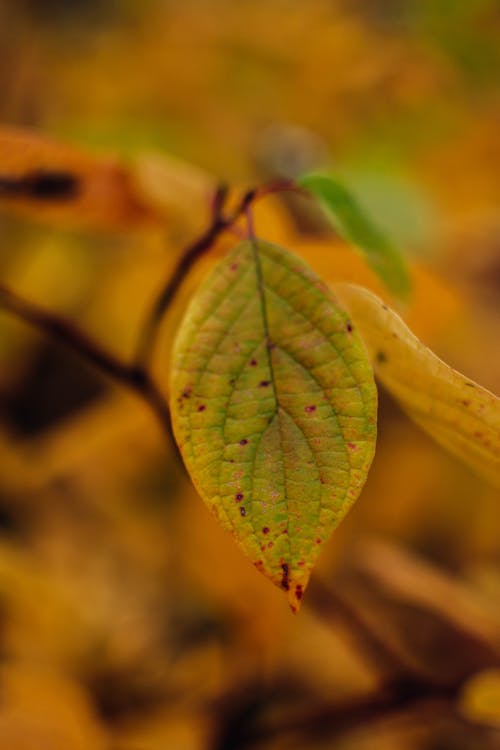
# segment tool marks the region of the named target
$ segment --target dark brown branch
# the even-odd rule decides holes
[[[213,223],[222,217],[224,208],[229,195],[229,187],[225,184],[221,184],[216,190],[213,196],[211,208],[212,219],[212,223]]]
[[[230,747],[253,749],[272,742],[274,738],[294,738],[295,742],[300,739],[304,748],[316,742],[333,741],[336,737],[354,730],[375,726],[379,723],[396,720],[414,725],[423,723],[427,726],[433,721],[451,720],[461,727],[481,731],[481,727],[459,715],[455,705],[462,686],[439,687],[418,681],[394,682],[380,685],[376,690],[346,699],[301,708],[296,703],[290,711],[273,711],[272,706],[277,696],[282,695],[285,686],[279,684],[267,686],[252,684],[246,686],[241,692],[223,696],[214,712],[219,715],[210,744],[211,750],[224,750]]]
[[[36,305],[26,301],[15,293],[4,286],[0,284],[0,307],[12,313],[70,347],[104,373],[117,380],[127,380],[130,376],[130,370],[129,366],[117,359],[70,322],[66,321]]]
[[[333,585],[325,583],[318,578],[314,576],[308,589],[307,605],[316,615],[330,624],[337,622],[343,630],[357,651],[361,652],[378,675],[382,682],[405,679],[420,681],[421,675],[413,670],[388,643],[372,631],[361,615],[340,592]]]
[[[226,185],[219,186],[214,195],[212,203],[212,222],[208,229],[191,245],[183,252],[173,273],[169,275],[152,304],[147,314],[139,338],[135,359],[136,364],[141,367],[148,367],[153,355],[158,332],[164,315],[183,281],[197,260],[212,247],[221,234],[235,225],[254,201],[271,194],[285,192],[297,192],[304,195],[308,194],[291,180],[284,179],[271,182],[256,189],[247,191],[243,196],[240,202],[229,216],[224,217],[223,211],[228,195],[228,189]]]
[[[439,689],[423,684],[411,684],[385,686],[375,692],[344,702],[323,705],[303,713],[296,712],[293,717],[289,717],[263,729],[261,737],[267,741],[274,736],[282,737],[287,734],[301,737],[306,741],[326,738],[330,741],[343,734],[380,723],[396,719],[416,725],[424,723],[427,727],[432,721],[442,721],[447,718],[466,725],[467,721],[458,715],[456,704],[459,688],[449,689]]]
[[[148,312],[140,335],[135,358],[136,364],[141,367],[148,367],[153,354],[158,332],[164,315],[171,303],[183,281],[197,260],[212,247],[222,233],[233,226],[245,213],[246,209],[256,197],[256,191],[252,190],[247,192],[229,217],[224,218],[221,213],[226,196],[226,189],[222,186],[217,192],[214,200],[213,221],[209,228],[191,245],[183,252],[173,273],[169,275],[152,304]]]
[[[123,361],[107,350],[69,321],[65,320],[35,304],[25,300],[3,285],[0,285],[0,307],[59,341],[78,354],[101,372],[143,398],[153,411],[167,435],[171,437],[170,415],[167,401],[147,371],[141,368]]]
[[[380,690],[375,693],[348,702],[322,706],[308,714],[297,715],[288,724],[286,731],[301,734],[309,739],[315,736],[332,738],[346,732],[379,722],[405,716],[416,723],[424,716],[426,721],[430,721],[432,716],[442,720],[443,716],[455,716],[456,712],[455,704],[456,696],[448,691],[435,691],[424,686],[412,686],[407,689],[395,687]],[[275,726],[272,733],[281,734],[283,729]]]
[[[63,343],[104,374],[141,396],[150,407],[175,446],[172,435],[170,416],[167,400],[150,374],[149,365],[162,319],[184,279],[195,263],[215,242],[224,231],[233,227],[255,199],[272,193],[298,189],[290,181],[279,181],[245,193],[240,202],[228,217],[224,217],[223,212],[228,196],[228,187],[222,184],[214,194],[211,211],[212,219],[210,226],[197,240],[184,251],[174,271],[165,282],[158,295],[153,301],[140,334],[134,360],[131,364],[122,360],[96,342],[72,323],[38,306],[23,299],[4,285],[0,285],[0,307]],[[19,189],[18,185],[13,186],[0,178],[0,189]]]
[[[458,689],[437,689],[423,683],[396,684],[384,687],[372,693],[346,702],[321,706],[307,714],[297,715],[288,724],[287,731],[305,733],[309,737],[313,735],[333,737],[347,731],[392,718],[406,716],[411,720],[424,715],[428,721],[433,716],[440,719],[444,716],[456,717],[456,700]]]

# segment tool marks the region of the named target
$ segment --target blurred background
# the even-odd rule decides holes
[[[59,345],[0,311],[0,748],[7,750],[227,750],[241,748],[271,750],[469,750],[500,748],[500,518],[498,493],[445,453],[407,419],[387,394],[380,392],[379,445],[365,491],[325,549],[299,615],[292,616],[284,597],[260,576],[208,514],[147,407]],[[334,168],[407,255],[414,270],[415,294],[405,318],[417,335],[449,363],[494,392],[500,393],[499,319],[500,257],[500,10],[497,0],[238,0],[72,0],[0,0],[0,124],[28,128],[103,158],[116,157],[132,177],[138,196],[167,217],[163,222],[92,222],[92,216],[15,215],[6,209],[0,217],[0,271],[2,281],[26,297],[78,323],[112,351],[130,357],[149,302],[185,246],[209,221],[210,193],[219,181],[240,188],[325,165]],[[324,278],[352,280],[384,293],[357,255],[326,230],[321,218],[304,203],[272,197],[260,203],[254,215],[258,233],[302,254]],[[235,241],[228,236],[195,268],[163,323],[154,369],[167,391],[169,348],[185,304],[214,259]],[[400,687],[385,704],[380,682],[400,678]],[[423,699],[408,689],[408,676],[425,686]],[[0,167],[10,156],[0,138]]]

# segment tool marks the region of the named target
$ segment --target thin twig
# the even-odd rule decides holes
[[[212,199],[211,206],[212,223],[221,218],[222,217],[224,208],[229,195],[229,188],[227,184],[223,183],[216,189]]]
[[[308,736],[327,737],[331,739],[352,729],[357,729],[392,719],[406,717],[410,721],[417,723],[423,719],[430,722],[433,718],[441,720],[446,716],[458,719],[456,708],[456,697],[459,691],[459,686],[446,689],[420,683],[402,685],[397,684],[385,686],[370,694],[335,704],[320,706],[303,715],[298,714],[288,723],[286,730]],[[280,734],[280,726],[274,726],[273,733]]]
[[[197,260],[212,247],[221,234],[232,227],[245,212],[247,208],[257,195],[255,190],[248,191],[229,217],[224,218],[221,212],[226,195],[225,188],[221,187],[217,193],[214,202],[214,211],[213,220],[209,228],[191,245],[183,252],[174,271],[167,278],[153,302],[147,314],[141,331],[134,361],[137,366],[144,368],[149,367],[154,351],[158,332],[164,315],[185,278]]]
[[[225,750],[231,746],[249,750],[272,743],[273,738],[301,740],[304,747],[319,741],[334,741],[337,737],[355,730],[374,728],[382,722],[397,720],[412,725],[424,724],[445,719],[456,721],[459,726],[482,729],[457,713],[456,699],[461,689],[461,684],[441,688],[421,682],[394,682],[381,686],[373,691],[343,700],[307,706],[302,709],[297,705],[287,712],[273,710],[274,701],[287,690],[283,684],[264,686],[253,684],[245,686],[244,692],[224,696],[215,712],[218,717],[209,746],[213,750]]]
[[[0,285],[0,307],[64,344],[105,375],[142,397],[156,416],[166,434],[171,437],[170,415],[167,401],[158,386],[146,370],[124,361],[107,350],[72,323],[41,307],[25,300],[4,285]]]
[[[27,301],[3,285],[0,285],[0,307],[14,314],[20,318],[45,332],[81,354],[85,359],[96,367],[102,372],[116,380],[128,380],[130,376],[130,367],[121,361],[94,341],[73,324],[46,310],[33,303]]]
[[[214,194],[212,205],[212,221],[207,230],[182,253],[176,268],[165,282],[150,308],[139,336],[136,353],[132,363],[124,361],[103,347],[71,322],[24,299],[3,285],[0,285],[0,307],[63,343],[104,374],[141,396],[150,407],[174,445],[168,402],[150,372],[149,367],[162,319],[184,279],[198,258],[211,248],[220,235],[225,231],[232,228],[245,213],[249,205],[256,199],[272,193],[296,189],[290,181],[279,181],[245,193],[239,203],[229,216],[224,217],[223,212],[228,196],[228,187],[222,184]]]
[[[311,582],[308,591],[307,604],[314,614],[330,624],[334,621],[338,622],[356,649],[363,653],[366,659],[372,666],[381,682],[392,682],[396,680],[407,680],[419,682],[422,678],[421,674],[413,669],[389,643],[381,638],[371,628],[359,612],[339,590],[331,584],[327,585],[317,575]]]

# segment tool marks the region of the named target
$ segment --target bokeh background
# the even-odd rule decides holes
[[[325,549],[300,616],[292,617],[284,597],[257,573],[208,514],[147,407],[55,343],[0,311],[0,746],[6,750],[221,750],[238,749],[470,750],[500,748],[500,522],[499,495],[409,422],[387,394],[381,391],[378,451],[363,495]],[[419,337],[452,365],[496,393],[500,392],[499,321],[500,251],[500,8],[496,0],[237,0],[72,0],[0,2],[0,120],[3,125],[28,127],[97,154],[117,155],[166,214],[166,226],[96,227],[82,219],[65,222],[4,212],[0,219],[1,280],[27,297],[77,322],[112,350],[129,357],[147,305],[183,248],[208,221],[210,188],[223,180],[237,189],[325,164],[335,169],[403,250],[414,267],[415,295],[405,317]],[[272,197],[258,205],[255,220],[259,234],[299,252],[328,280],[349,279],[383,292],[356,254],[326,230],[319,216],[300,203]],[[379,680],[392,670],[390,653],[435,690],[428,702],[396,700],[393,710],[359,711],[359,701],[380,695]],[[216,257],[235,240],[227,237],[192,273],[165,320],[153,368],[167,391],[169,348],[187,299]],[[459,683],[461,689],[447,703],[438,690]]]

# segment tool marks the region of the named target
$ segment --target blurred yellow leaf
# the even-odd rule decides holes
[[[104,750],[108,745],[106,734],[94,714],[90,699],[84,690],[74,681],[49,669],[29,667],[19,663],[14,663],[2,670],[2,705],[0,709],[0,747],[19,750]]]
[[[151,206],[161,215],[183,220],[192,232],[197,220],[206,225],[210,200],[216,189],[216,179],[201,169],[166,154],[146,152],[135,157],[129,164],[131,180],[137,195],[142,197],[146,205]]]
[[[378,378],[396,398],[409,416],[443,446],[496,486],[500,486],[500,400],[488,391],[445,364],[413,335],[399,316],[372,293],[355,285],[340,284],[334,286],[336,293],[354,318],[370,351]]]
[[[72,146],[60,143],[33,132],[1,126],[0,131],[0,208],[59,225],[88,226],[97,229],[120,230],[147,223],[157,218],[154,211],[133,187],[131,177],[124,165],[115,158],[93,156]]]
[[[460,706],[462,714],[469,720],[482,723],[494,725],[500,727],[500,669],[492,669],[481,672],[470,679],[463,689]]]

